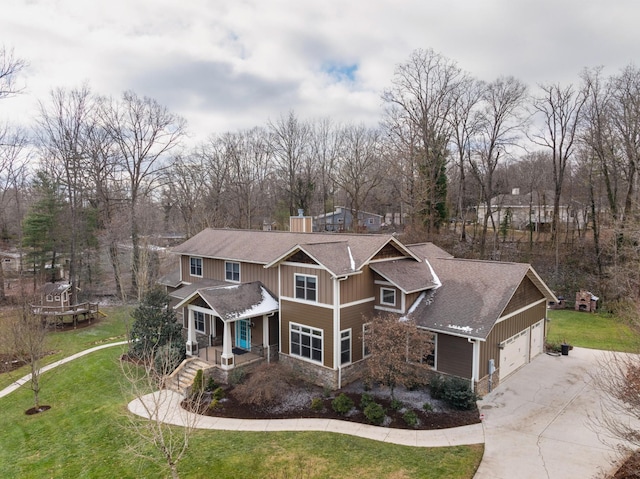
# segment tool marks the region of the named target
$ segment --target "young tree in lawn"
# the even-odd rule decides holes
[[[140,352],[143,361],[136,363],[121,361],[121,368],[124,380],[123,391],[127,398],[134,397],[135,411],[146,419],[130,415],[128,425],[137,438],[128,445],[129,450],[136,456],[162,464],[168,468],[172,478],[179,479],[178,464],[187,452],[191,438],[196,429],[200,415],[182,409],[181,403],[183,398],[179,395],[162,387],[180,359],[173,354],[180,346],[184,352],[183,342],[173,343],[169,341],[160,348],[155,348],[154,342],[146,342],[147,347]],[[191,398],[192,404],[201,404],[203,390],[194,390]]]
[[[366,331],[365,342],[371,355],[367,361],[367,377],[371,380],[389,387],[391,398],[394,399],[394,390],[397,385],[409,386],[419,381],[420,375],[427,367],[423,362],[424,358],[433,351],[432,335],[419,329],[414,320],[401,319],[396,315],[389,313],[373,316],[370,328]]]
[[[185,351],[181,333],[183,328],[176,320],[175,311],[169,305],[169,296],[159,288],[153,288],[146,293],[140,305],[132,312],[133,322],[130,333],[130,355],[145,361],[150,357],[155,357],[159,349],[171,344],[171,349],[181,350],[181,354],[177,356],[179,360],[174,364],[174,368],[184,359]]]
[[[9,329],[10,339],[10,343],[13,347],[12,355],[19,361],[29,365],[30,369],[30,386],[34,396],[34,412],[41,412],[40,397],[41,383],[40,385],[41,360],[45,353],[46,349],[46,342],[47,328],[46,323],[41,316],[33,314],[29,303],[30,298],[26,295],[22,297],[22,301],[20,309],[14,310],[7,313],[10,325]]]

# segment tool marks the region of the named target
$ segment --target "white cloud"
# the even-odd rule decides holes
[[[96,93],[115,96],[128,89],[152,97],[186,118],[199,139],[209,133],[261,125],[293,109],[302,117],[332,116],[336,121],[363,121],[375,125],[380,112],[380,91],[389,84],[395,67],[417,48],[433,48],[478,77],[490,80],[502,75],[515,75],[534,87],[537,82],[576,82],[583,67],[605,65],[611,73],[635,60],[640,34],[635,24],[640,12],[640,4],[634,0],[603,2],[595,0],[505,0],[426,2],[419,0],[372,0],[368,2],[268,0],[223,1],[123,0],[98,1],[64,0],[10,0],[0,17],[0,41],[31,63],[24,76],[29,90],[20,98],[2,101],[0,115],[28,123],[36,100],[45,100],[50,89],[61,86],[71,88],[87,80]],[[353,68],[352,76],[335,74],[341,68]]]

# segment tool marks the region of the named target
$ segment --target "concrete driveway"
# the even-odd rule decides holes
[[[607,352],[575,348],[566,356],[541,355],[515,373],[501,384],[499,388],[486,396],[477,404],[484,415],[485,450],[483,459],[474,479],[492,479],[591,478],[612,470],[613,450],[601,442],[589,416],[599,416],[600,402],[598,393],[592,386],[588,373],[597,369],[598,363],[606,358]]]

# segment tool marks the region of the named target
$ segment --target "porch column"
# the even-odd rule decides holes
[[[269,325],[268,323],[269,319],[268,315],[263,315],[262,320],[263,318],[262,324],[263,322],[263,348],[266,352],[266,354],[267,362],[270,363],[269,336]]]
[[[226,321],[223,321],[224,328],[223,335],[223,351],[221,357],[221,365],[222,369],[230,369],[234,367],[234,356],[232,350],[232,344],[231,329],[230,322]]]
[[[190,308],[188,308],[188,330],[186,348],[186,354],[189,356],[197,356],[198,352],[197,340],[196,336],[195,327],[195,322],[194,311]]]

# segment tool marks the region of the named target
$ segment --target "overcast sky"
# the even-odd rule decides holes
[[[338,122],[352,121],[378,124],[381,107],[380,92],[389,85],[396,65],[407,60],[412,50],[431,48],[457,62],[461,68],[482,79],[490,81],[502,75],[514,75],[534,88],[540,82],[578,83],[578,73],[585,67],[604,66],[609,74],[637,61],[640,50],[640,0],[623,0],[226,0],[2,0],[0,15],[0,42],[30,63],[22,78],[26,88],[25,95],[0,102],[0,116],[25,123],[37,110],[37,100],[46,100],[52,87],[74,88],[86,81],[95,93],[116,96],[129,89],[141,96],[149,96],[186,118],[195,141],[211,134],[264,125],[293,109],[301,118],[331,117]]]

